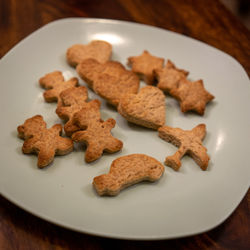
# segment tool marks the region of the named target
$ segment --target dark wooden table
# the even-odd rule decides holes
[[[55,0],[27,0],[23,1],[15,0],[0,0],[0,59],[4,56],[11,48],[28,35],[45,24],[58,19],[68,17],[92,17],[125,20],[152,25],[174,31],[195,38],[220,49],[236,58],[250,75],[250,33],[218,0],[209,0],[205,1],[197,0],[119,0],[115,1],[111,0],[102,1],[94,0],[71,0],[67,1]],[[78,233],[62,228],[40,219],[24,211],[0,196],[0,249],[103,249],[142,249],[238,249],[250,249],[250,222],[249,211],[250,191],[248,193],[233,213],[223,224],[208,232],[196,236],[173,240],[163,241],[126,241],[101,238]]]

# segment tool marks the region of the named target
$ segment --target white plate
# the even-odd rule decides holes
[[[250,133],[250,87],[248,77],[240,64],[228,55],[203,43],[172,32],[139,24],[111,20],[74,18],[56,21],[45,26],[32,34],[21,42],[2,58],[0,65],[1,85],[0,83],[1,135],[0,146],[1,150],[0,183],[1,194],[8,199],[22,208],[46,220],[77,231],[102,236],[127,239],[166,239],[196,234],[213,228],[221,223],[232,213],[244,196],[249,186],[250,173],[249,162],[250,149],[249,145]],[[56,105],[43,102],[42,91],[38,84],[38,79],[45,74],[54,70],[63,71],[68,77],[77,75],[74,69],[67,65],[65,58],[66,49],[76,43],[87,43],[94,39],[104,39],[113,45],[113,60],[117,60],[125,64],[128,56],[138,55],[145,49],[157,56],[172,60],[177,66],[190,71],[190,79],[195,80],[202,78],[208,91],[215,95],[216,99],[208,105],[204,117],[194,114],[182,114],[176,100],[166,96],[167,109],[166,118],[166,125],[190,129],[200,123],[206,123],[208,132],[203,144],[208,148],[211,160],[207,171],[202,171],[190,157],[184,157],[180,171],[176,172],[167,167],[164,176],[156,183],[141,183],[123,191],[116,197],[98,197],[91,185],[93,177],[108,172],[110,164],[115,158],[132,153],[142,153],[150,155],[163,162],[166,156],[170,155],[177,151],[175,147],[159,138],[157,132],[128,124],[118,113],[103,101],[101,112],[103,118],[113,117],[118,122],[112,134],[124,142],[124,150],[115,154],[106,154],[99,160],[90,164],[85,163],[83,150],[78,150],[66,156],[56,157],[53,164],[40,171],[36,166],[37,157],[32,155],[23,155],[21,149],[23,141],[17,137],[16,127],[23,123],[25,119],[37,114],[43,115],[49,126],[60,121],[55,112]],[[91,100],[97,97],[93,92],[89,91]]]

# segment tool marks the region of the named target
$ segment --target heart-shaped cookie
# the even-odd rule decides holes
[[[146,86],[140,90],[138,94],[129,94],[125,96],[121,100],[118,107],[118,112],[126,119],[130,122],[146,127],[154,129],[157,129],[165,124],[165,117],[166,109],[165,100],[165,96],[161,90],[153,86]]]
[[[102,64],[98,62],[94,59],[86,59],[79,64],[76,69],[79,75],[88,85],[91,88],[99,95],[103,98],[107,100],[110,104],[117,107],[120,100],[125,94],[134,94],[138,92],[140,82],[136,74],[126,69],[120,62],[114,61],[109,61]]]
[[[107,74],[103,74],[99,75],[93,85],[93,89],[98,95],[107,100],[107,102],[111,104],[112,105],[117,107],[120,101],[124,96],[124,95],[137,93],[139,88],[139,80],[137,76],[132,72],[124,69],[120,75],[120,77]]]
[[[110,58],[112,51],[112,46],[108,42],[99,40],[94,40],[89,43],[89,44],[85,45],[81,44],[76,44],[68,48],[66,55],[68,63],[73,67],[77,66],[80,62],[86,59],[92,58],[96,60],[101,63],[103,63],[107,62]]]

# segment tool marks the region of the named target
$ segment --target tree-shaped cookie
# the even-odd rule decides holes
[[[109,60],[112,52],[112,45],[105,41],[99,40],[94,40],[87,44],[88,45],[80,44],[76,44],[72,46],[68,49],[66,54],[67,60],[70,65],[74,67],[85,59],[92,58],[96,60],[101,63],[104,63]]]
[[[115,127],[116,121],[111,118],[106,121],[93,122],[89,124],[88,125],[87,129],[83,131],[79,131],[75,132],[72,136],[72,139],[77,142],[83,142],[87,144],[87,149],[85,155],[85,160],[86,162],[90,162],[94,161],[102,156],[103,152],[113,153],[118,151],[122,149],[123,144],[122,142],[111,135],[111,129]]]
[[[118,107],[118,112],[126,119],[130,122],[146,127],[158,130],[157,129],[165,124],[165,117],[166,109],[165,96],[161,90],[156,87],[152,86],[148,86],[141,88],[138,94],[128,94],[124,96],[121,100]]]
[[[132,155],[123,156],[118,158],[112,162],[109,173],[105,174],[95,177],[93,181],[93,185],[99,195],[108,195],[112,196],[116,195],[123,189],[134,184],[144,181],[148,181],[152,182],[157,181],[161,177],[164,172],[164,166],[160,162],[153,158],[149,156],[142,154],[130,154]]]
[[[181,79],[179,83],[177,88],[172,88],[174,89],[170,90],[170,94],[178,100],[179,100],[182,112],[193,111],[197,112],[198,114],[203,115],[205,111],[206,104],[215,98],[214,97],[214,96],[208,92],[205,88],[202,80],[200,80],[193,82],[189,81],[186,79]]]
[[[155,70],[156,77],[158,81],[157,87],[164,91],[168,93],[171,90],[177,87],[180,80],[187,77],[188,73],[188,72],[182,69],[178,69],[172,61],[168,60],[166,65],[164,68],[160,68]]]
[[[61,137],[60,135],[62,131],[62,127],[59,123],[55,125],[49,129],[46,128],[46,124],[44,121],[42,116],[38,115],[33,117],[26,120],[23,125],[17,127],[19,137],[25,140],[22,149],[23,153],[28,154],[34,153],[38,154],[38,159],[37,164],[39,168],[43,168],[53,161],[55,155],[65,155],[73,150],[73,143],[71,139]]]
[[[173,156],[168,156],[165,160],[165,164],[170,167],[177,171],[178,171],[181,166],[181,158],[186,154],[190,155],[200,167],[202,170],[206,170],[208,165],[209,160],[209,156],[207,154],[207,149],[202,145],[202,141],[206,134],[206,124],[200,124],[191,130],[183,130],[179,128],[173,128],[168,126],[164,126],[158,129],[159,133],[159,137],[166,141],[171,143],[180,148],[178,150]]]
[[[67,81],[65,81],[61,71],[55,71],[53,72],[49,73],[39,79],[39,83],[41,87],[45,88],[46,90],[43,95],[44,95],[44,99],[48,102],[57,102],[59,98],[60,93],[64,90],[68,88],[73,87],[78,85],[78,79],[75,77],[72,78]]]
[[[88,95],[87,88],[83,86],[79,86],[81,87],[72,87],[65,90],[61,92],[60,97],[61,101],[56,110],[57,115],[62,119],[67,121],[65,125],[64,126],[64,130],[67,136],[71,136],[73,132],[76,132],[80,128],[74,124],[73,123],[73,115],[77,112],[81,110],[85,105],[86,107],[86,102],[88,98]]]
[[[144,50],[144,51],[141,55],[137,56],[133,56],[128,58],[128,65],[132,67],[132,70],[133,72],[138,74],[140,78],[146,82],[147,84],[152,85],[155,81],[154,70],[159,69],[157,68],[162,68],[164,63],[164,59],[152,55],[146,50]]]

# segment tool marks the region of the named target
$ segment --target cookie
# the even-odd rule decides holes
[[[89,102],[77,112],[73,115],[73,124],[75,125],[82,130],[85,130],[90,124],[95,123],[99,123],[103,121],[101,118],[100,110],[101,102],[98,100],[93,100]]]
[[[94,40],[89,43],[89,44],[85,45],[81,44],[76,44],[72,46],[67,50],[66,57],[69,64],[74,67],[85,59],[92,58],[96,60],[101,63],[105,63],[106,62],[110,59],[112,51],[112,45],[109,43],[105,41],[99,40]]]
[[[101,157],[104,151],[109,153],[113,153],[118,151],[122,149],[123,145],[123,143],[119,140],[111,135],[111,129],[115,127],[116,121],[111,118],[106,121],[93,122],[88,124],[87,128],[83,131],[79,131],[75,132],[72,136],[73,141],[79,142],[83,142],[87,144],[87,149],[85,155],[85,161],[87,162],[91,162],[96,160]]]
[[[165,164],[170,167],[177,171],[178,171],[181,166],[181,158],[186,154],[190,155],[194,160],[198,164],[202,170],[206,170],[210,159],[207,153],[207,149],[202,145],[202,141],[206,134],[206,124],[200,124],[191,130],[183,130],[179,128],[173,128],[168,126],[164,126],[158,129],[159,137],[166,141],[171,143],[180,148],[178,150],[174,155],[170,156],[165,159]]]
[[[158,130],[157,129],[165,124],[165,115],[166,111],[165,96],[161,90],[156,87],[152,86],[148,86],[141,88],[138,94],[128,94],[124,96],[121,100],[118,107],[118,112],[126,119],[130,122],[146,127]]]
[[[148,181],[152,182],[157,181],[161,177],[164,172],[164,166],[160,162],[153,158],[149,156],[142,154],[130,154],[132,155],[123,156],[113,161],[111,165],[109,173],[98,176],[93,179],[93,185],[100,196],[105,195],[114,196],[118,194],[123,189],[134,184],[144,181]]]
[[[94,83],[93,89],[97,94],[103,98],[110,104],[116,107],[117,107],[120,101],[125,95],[130,94],[134,94],[138,92],[139,86],[139,80],[137,76],[132,72],[130,71],[124,70],[123,74],[122,74],[118,77],[111,76],[107,74],[102,74],[98,77]]]
[[[200,115],[203,115],[205,111],[206,105],[209,102],[214,99],[214,96],[207,91],[204,87],[203,81],[199,80],[194,82],[188,81],[187,79],[183,79],[178,83],[178,87],[171,90],[170,94],[177,99],[180,103],[181,111],[185,113],[185,112],[190,111],[194,111]]]
[[[81,110],[86,104],[87,98],[88,100],[88,95],[87,88],[83,86],[79,86],[81,87],[72,87],[65,90],[60,93],[60,99],[61,101],[56,110],[57,115],[62,119],[68,122],[64,125],[64,130],[67,136],[70,136],[80,128],[74,124],[73,123],[73,115],[77,112]]]
[[[188,75],[190,73],[182,69],[178,69],[172,61],[168,60],[166,66],[163,68],[159,68],[153,71],[155,72],[156,78],[158,81],[157,87],[161,89],[163,91],[167,93],[169,93],[169,91],[177,87],[180,80],[186,78]]]
[[[73,143],[71,139],[61,137],[60,135],[62,131],[62,127],[59,123],[55,125],[49,129],[46,128],[46,124],[41,115],[37,115],[33,117],[26,120],[23,125],[18,126],[17,130],[19,137],[25,140],[22,149],[23,153],[28,154],[34,153],[38,154],[38,158],[37,165],[40,169],[50,164],[53,160],[55,155],[65,155],[73,150]]]
[[[91,89],[93,89],[93,84],[98,77],[102,74],[107,74],[111,76],[118,77],[122,74],[123,74],[126,69],[125,68],[120,62],[114,61],[109,61],[103,64],[94,59],[87,59],[83,61],[76,67],[77,74],[78,73],[80,77],[80,78],[84,80]]]
[[[152,55],[146,50],[144,50],[144,51],[141,55],[137,56],[129,57],[128,60],[128,65],[132,67],[132,70],[133,72],[138,74],[140,78],[140,79],[144,80],[147,84],[152,85],[155,81],[154,69],[155,70],[163,67],[164,61],[164,59]]]
[[[49,73],[39,79],[39,82],[40,86],[46,89],[47,89],[44,93],[44,99],[48,102],[57,102],[59,98],[60,93],[64,90],[68,88],[73,87],[78,85],[78,79],[75,77],[72,78],[65,82],[62,72],[58,71],[54,71],[54,72]]]
[[[107,102],[114,106],[118,105],[120,100],[125,94],[132,93],[137,93],[139,88],[139,78],[132,72],[127,70],[120,62],[110,61],[104,64],[101,64],[96,61],[97,60],[89,59],[85,60],[77,66],[77,71],[80,77],[87,83],[89,87],[93,89],[98,95],[107,100]]]

